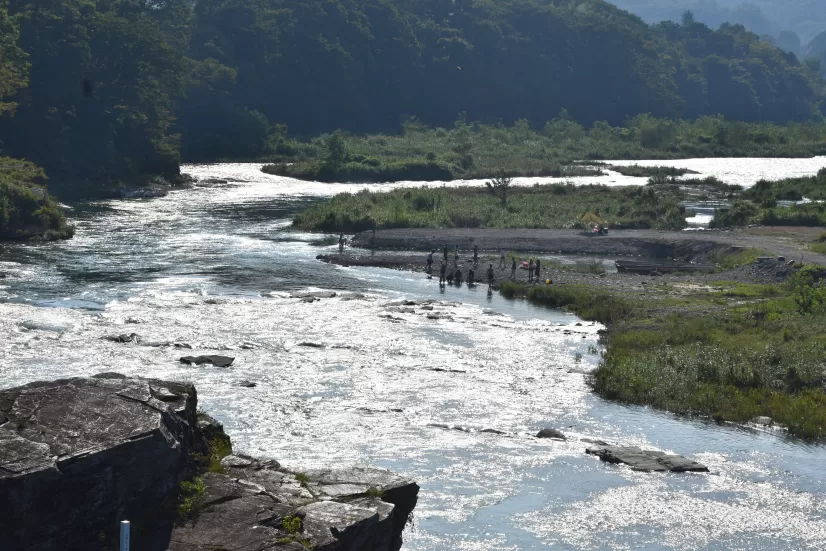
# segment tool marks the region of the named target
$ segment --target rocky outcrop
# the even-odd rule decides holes
[[[119,520],[144,518],[176,493],[181,482],[193,473],[192,455],[196,448],[196,392],[193,386],[160,381],[129,379],[110,374],[103,378],[72,379],[32,384],[0,392],[0,549],[55,551],[90,548],[90,541],[105,543],[115,532]]]
[[[95,378],[54,381],[0,391],[0,548],[18,551],[66,551],[111,548],[121,519],[133,521],[132,549],[139,551],[261,550],[396,551],[401,547],[401,535],[417,501],[418,486],[389,472],[372,469],[325,470],[295,473],[282,469],[278,462],[228,454],[219,462],[215,451],[231,452],[231,444],[220,423],[204,414],[198,414],[195,387],[155,380],[129,379],[117,374],[105,374]]]
[[[636,447],[629,447],[600,445],[587,448],[586,453],[597,456],[603,461],[611,463],[620,463],[629,465],[635,470],[650,472],[709,472],[706,466],[681,456],[668,454],[663,452],[646,450]]]
[[[205,491],[196,506],[196,516],[174,527],[169,538],[168,551],[185,551],[223,549],[282,549],[292,549],[287,544],[298,543],[311,549],[330,551],[397,551],[402,546],[401,534],[417,500],[418,485],[385,471],[372,469],[354,469],[292,473],[282,469],[276,461],[262,461],[242,456],[228,456],[221,462],[225,474],[208,473],[203,476]]]

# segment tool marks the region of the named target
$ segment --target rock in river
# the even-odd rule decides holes
[[[102,337],[106,340],[117,343],[137,343],[140,341],[140,337],[135,333],[125,334],[110,336]]]
[[[293,550],[312,549],[330,551],[399,551],[404,527],[417,502],[419,485],[384,470],[355,468],[294,473],[284,470],[277,461],[231,455],[231,443],[218,421],[197,412],[197,393],[192,385],[111,375],[36,383],[0,392],[0,549],[19,551],[73,551],[117,548],[118,522],[127,518],[133,525],[132,547],[136,551]],[[224,450],[219,473],[214,472],[216,448]],[[179,494],[185,480],[193,480],[190,493]]]
[[[706,466],[681,456],[667,454],[663,452],[646,450],[636,447],[608,446],[594,446],[587,448],[586,453],[597,456],[603,461],[611,463],[621,463],[629,465],[635,470],[650,472],[709,472]]]
[[[180,362],[189,365],[193,364],[198,365],[210,364],[217,367],[225,368],[231,366],[234,361],[234,358],[225,356],[215,355],[206,355],[204,356],[189,356],[180,358]]]
[[[539,431],[539,433],[535,436],[538,438],[546,438],[555,439],[566,440],[566,436],[561,432],[555,429],[550,428],[546,428]]]
[[[771,426],[773,423],[773,418],[766,416],[760,416],[752,418],[751,422],[757,425],[766,426]]]

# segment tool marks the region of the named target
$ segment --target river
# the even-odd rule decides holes
[[[598,327],[573,316],[465,289],[441,290],[418,275],[382,269],[334,267],[314,260],[336,246],[316,235],[290,232],[290,217],[325,196],[366,186],[308,184],[261,174],[255,165],[186,166],[193,175],[243,180],[175,192],[165,198],[143,201],[109,201],[72,205],[77,234],[71,241],[41,245],[4,245],[0,257],[0,365],[0,386],[108,371],[193,382],[197,386],[201,407],[223,422],[238,452],[274,457],[292,469],[355,464],[385,467],[419,481],[422,488],[413,526],[406,533],[405,551],[574,549],[727,550],[823,549],[826,544],[826,450],[772,432],[722,426],[603,401],[589,392],[584,376],[599,362]],[[710,475],[639,474],[584,455],[586,437],[680,453],[709,465]],[[231,369],[184,367],[176,359],[189,353],[224,353],[237,357]],[[428,319],[423,310],[400,314],[391,303],[401,299],[439,299],[434,308],[444,319]],[[186,344],[194,349],[115,344],[100,337],[135,332],[142,340]],[[290,291],[334,288],[341,295],[311,304],[290,297]],[[544,427],[559,428],[573,437],[567,442],[537,440],[531,436]],[[788,160],[790,172],[815,173],[826,161]],[[708,172],[733,170],[730,160],[703,161]],[[756,170],[754,160],[740,160],[745,183]],[[242,379],[256,382],[256,388],[240,387]]]

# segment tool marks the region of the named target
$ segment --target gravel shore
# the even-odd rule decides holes
[[[719,247],[761,248],[774,256],[781,256],[801,262],[826,265],[826,256],[808,251],[807,244],[823,232],[823,228],[788,228],[754,228],[732,231],[711,231],[612,230],[606,236],[594,236],[577,230],[515,229],[468,229],[460,228],[438,229],[393,229],[359,233],[351,239],[354,246],[367,249],[381,250],[422,251],[435,250],[440,253],[445,245],[452,252],[457,245],[466,254],[475,245],[482,251],[496,253],[500,250],[525,253],[589,254],[598,255],[663,257],[700,261],[705,253]]]

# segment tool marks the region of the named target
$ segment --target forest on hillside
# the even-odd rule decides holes
[[[686,10],[692,11],[698,20],[714,28],[724,23],[740,24],[759,35],[777,36],[784,31],[795,33],[804,44],[820,33],[826,31],[826,11],[822,0],[612,0],[617,6],[636,14],[652,24],[665,20],[679,21]]]
[[[687,119],[719,114],[732,121],[821,122],[826,111],[824,84],[819,68],[773,46],[739,25],[723,25],[715,30],[692,19],[653,25],[600,0],[0,0],[0,156],[25,158],[45,168],[53,188],[86,193],[114,180],[135,181],[158,173],[174,179],[181,160],[256,157],[289,128],[291,135],[310,136],[341,129],[356,133],[397,131],[401,122],[414,115],[426,125],[450,127],[461,112],[466,119],[494,124],[524,120],[538,130],[562,111],[588,127],[601,120],[616,126],[644,112],[660,118]]]

